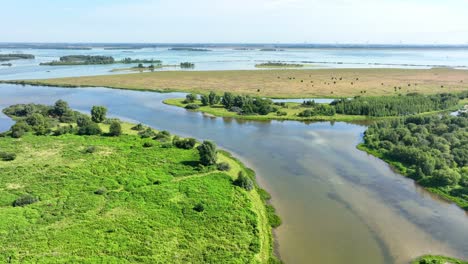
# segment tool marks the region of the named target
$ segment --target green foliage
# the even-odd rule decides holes
[[[171,140],[171,136],[170,132],[163,130],[165,131],[161,131],[156,134],[153,138],[155,140],[157,140],[161,142],[167,142]]]
[[[109,135],[112,136],[120,136],[122,133],[122,128],[120,122],[116,121],[114,121],[110,124],[109,131]]]
[[[90,65],[107,64],[111,64],[115,63],[115,61],[113,57],[109,56],[105,56],[75,55],[67,55],[69,56],[64,56],[60,57],[59,61],[55,61],[44,63],[39,64],[41,65],[58,66],[63,65]]]
[[[84,153],[89,154],[95,153],[97,150],[98,149],[94,146],[89,146],[85,148]]]
[[[173,145],[178,148],[183,149],[190,149],[194,148],[195,145],[197,141],[193,138],[189,138],[181,139],[178,137],[174,137],[173,141]]]
[[[37,202],[38,200],[37,198],[29,194],[25,194],[15,200],[13,203],[13,205],[14,207],[23,206],[29,205]]]
[[[136,125],[131,128],[131,130],[140,131],[144,130],[145,129],[143,124],[141,123],[140,123]]]
[[[226,109],[232,109],[230,108],[234,106],[234,100],[235,96],[231,93],[229,92],[225,92],[222,98],[222,100],[221,102]]]
[[[254,185],[252,181],[249,177],[245,176],[245,175],[241,170],[241,173],[240,171],[236,180],[234,180],[233,184],[239,187],[243,188],[248,191],[251,191],[254,187]]]
[[[107,193],[107,189],[104,187],[102,187],[100,188],[95,191],[94,190],[94,194],[101,195],[103,195]]]
[[[199,109],[200,106],[197,104],[188,104],[184,107],[189,110],[194,110]]]
[[[205,106],[209,105],[209,100],[208,96],[204,95],[201,95],[200,99],[203,106]]]
[[[25,122],[24,121],[20,121],[18,122],[17,122],[12,126],[10,130],[11,132],[11,136],[14,138],[19,138],[29,131],[31,131],[31,127]]]
[[[215,165],[217,160],[217,152],[215,143],[214,143],[210,141],[204,141],[202,144],[197,147],[200,157],[200,163],[205,166],[208,166]]]
[[[0,151],[0,160],[5,161],[12,161],[16,159],[16,154],[14,153],[12,153]]]
[[[417,181],[423,186],[430,187],[456,199],[462,207],[468,208],[468,195],[458,191],[468,178],[468,157],[467,153],[468,145],[467,135],[468,131],[468,116],[437,115],[431,116],[416,116],[393,120],[377,122],[369,127],[364,136],[364,144],[366,148],[376,152],[385,159],[395,163],[401,163],[401,171]]]
[[[78,128],[77,134],[82,135],[99,135],[103,132],[102,131],[98,124],[92,121],[88,120],[83,123],[82,122],[80,127],[80,124]]]
[[[15,60],[26,59],[34,59],[35,57],[34,55],[30,54],[18,54],[14,53],[16,54],[0,54],[0,62]]]
[[[143,145],[144,149],[145,148],[153,147],[154,145],[154,143],[152,142],[144,142]]]
[[[441,256],[435,256],[430,255],[426,256],[423,256],[413,261],[411,264],[468,264],[468,261],[465,261],[453,258]]]
[[[229,171],[231,168],[229,164],[230,163],[224,162],[219,163],[217,165],[217,169],[221,171]]]
[[[410,94],[406,96],[392,96],[370,97],[356,97],[353,99],[347,99],[335,100],[332,104],[336,109],[336,113],[351,115],[360,115],[381,117],[386,116],[401,116],[446,109],[456,106],[459,100],[459,96],[452,94],[441,94],[428,96],[415,94]]]
[[[60,117],[62,116],[70,110],[69,106],[67,102],[62,100],[59,100],[55,102],[54,106],[51,110],[51,114],[56,115],[54,116]]]
[[[275,208],[271,205],[266,205],[268,219],[269,223],[272,228],[275,228],[280,226],[282,222],[281,218],[276,214],[276,212]]]
[[[310,105],[306,106],[309,107],[311,107],[311,109],[307,109],[298,114],[299,117],[303,117],[322,116],[334,116],[336,113],[335,109],[333,106],[322,104],[316,104],[312,106]]]
[[[195,64],[190,62],[184,62],[180,63],[180,68],[185,69],[193,69],[195,66]]]
[[[197,99],[197,95],[192,93],[186,95],[185,103],[194,103]]]
[[[106,118],[107,110],[107,108],[103,106],[93,106],[91,110],[91,118],[93,121],[94,122],[99,123],[103,122]]]
[[[203,212],[205,209],[204,205],[202,203],[198,203],[194,206],[193,210],[195,210],[197,212]]]
[[[211,106],[218,104],[219,104],[219,103],[221,99],[216,93],[212,91],[212,92],[209,93],[208,98],[208,104]]]
[[[148,127],[147,128],[139,132],[138,135],[142,138],[151,138],[155,136],[156,134],[152,128]]]

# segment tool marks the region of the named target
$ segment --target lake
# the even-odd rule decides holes
[[[449,49],[409,48],[392,49],[372,48],[311,48],[307,49],[293,48],[287,48],[282,51],[261,51],[257,48],[248,50],[239,50],[223,47],[210,47],[208,52],[192,51],[178,51],[170,50],[166,47],[158,47],[129,50],[106,50],[102,48],[94,48],[90,50],[62,50],[58,49],[10,48],[0,48],[0,54],[17,53],[33,54],[37,57],[32,60],[23,60],[11,61],[13,67],[0,66],[0,79],[4,80],[19,79],[32,79],[112,74],[122,74],[122,72],[109,72],[114,68],[126,68],[137,65],[114,64],[110,65],[64,66],[38,66],[42,62],[49,62],[53,60],[58,60],[60,56],[71,55],[99,55],[112,56],[118,60],[128,57],[136,59],[157,59],[162,60],[164,64],[169,65],[178,64],[186,61],[195,63],[195,70],[247,70],[256,69],[255,64],[271,61],[281,61],[291,63],[308,63],[307,69],[322,68],[416,68],[449,67],[468,69],[468,48]],[[178,70],[178,68],[171,67],[157,70]]]
[[[468,218],[466,213],[454,205],[443,201],[423,190],[412,181],[396,173],[382,161],[356,149],[356,145],[361,141],[365,126],[340,122],[333,123],[327,122],[306,123],[291,121],[270,121],[266,122],[246,121],[228,118],[216,118],[162,104],[163,99],[185,96],[181,93],[166,94],[98,88],[75,88],[71,89],[0,84],[0,108],[19,103],[35,103],[52,104],[59,99],[67,100],[72,108],[87,112],[94,104],[108,107],[110,115],[134,122],[141,122],[156,128],[184,136],[213,140],[221,147],[233,153],[257,172],[259,183],[273,195],[272,201],[284,223],[275,231],[278,252],[285,263],[372,263],[406,263],[411,259],[423,254],[439,254],[468,258]],[[6,130],[13,122],[0,115],[0,129]]]

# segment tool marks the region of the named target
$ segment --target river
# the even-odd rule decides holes
[[[259,183],[273,195],[272,201],[284,223],[275,232],[278,253],[286,263],[372,263],[407,263],[412,258],[429,253],[468,258],[468,218],[466,213],[454,205],[441,200],[420,188],[411,180],[398,175],[382,161],[356,149],[356,145],[361,141],[365,126],[340,122],[333,123],[327,122],[307,123],[291,121],[277,121],[263,122],[211,117],[163,104],[164,99],[184,96],[180,93],[162,94],[158,93],[107,89],[103,88],[59,88],[23,86],[0,84],[0,108],[19,103],[37,103],[52,104],[59,98],[69,102],[72,108],[83,111],[89,110],[92,105],[106,105],[110,115],[134,122],[142,122],[155,128],[167,130],[180,135],[213,140],[221,147],[233,153],[257,172]],[[12,122],[0,115],[0,129],[6,129]]]

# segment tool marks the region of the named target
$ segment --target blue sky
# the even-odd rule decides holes
[[[193,43],[197,42],[224,43],[372,43],[439,44],[468,44],[468,0],[194,0],[17,0],[0,0],[1,13],[0,42],[154,42],[165,43],[170,42]]]

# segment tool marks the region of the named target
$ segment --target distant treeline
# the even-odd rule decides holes
[[[468,92],[457,94],[450,94],[446,93],[434,95],[409,94],[405,96],[392,96],[370,97],[356,97],[352,99],[344,99],[336,100],[330,104],[335,107],[337,113],[349,115],[360,115],[380,117],[387,116],[400,116],[416,114],[426,112],[448,109],[457,105],[460,99],[468,98]]]
[[[305,65],[301,64],[284,63],[280,62],[269,62],[265,63],[257,64],[254,66],[259,67],[293,67],[302,67]]]
[[[17,60],[24,59],[34,59],[35,57],[34,55],[30,54],[0,54],[0,62],[5,61]]]
[[[439,193],[455,201],[466,210],[468,209],[468,113],[462,113],[458,116],[445,115],[421,116],[416,116],[379,122],[369,127],[364,136],[364,146],[372,152],[376,152],[381,157],[395,165],[398,169],[424,186],[433,188]]]
[[[195,66],[195,64],[190,62],[182,62],[181,64],[180,62],[180,67],[183,68],[187,69],[192,68],[196,67]]]
[[[180,47],[175,47],[173,48],[169,48],[170,51],[192,51],[203,52],[210,51],[212,50],[200,48],[196,48]]]
[[[125,58],[119,61],[114,59],[112,56],[101,56],[79,55],[69,55],[60,57],[59,61],[55,61],[44,63],[39,64],[42,65],[52,66],[71,65],[88,65],[109,64],[122,63],[126,64],[135,63],[146,63],[161,64],[163,61],[152,59],[139,59]]]

